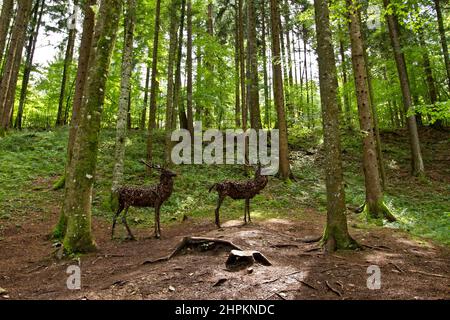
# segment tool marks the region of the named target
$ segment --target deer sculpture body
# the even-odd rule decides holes
[[[126,228],[128,233],[128,239],[135,240],[135,239],[127,223],[126,218],[129,207],[153,207],[155,210],[155,237],[159,239],[161,235],[160,224],[160,209],[164,202],[171,196],[173,189],[173,178],[176,177],[176,173],[158,166],[150,165],[144,161],[140,161],[147,166],[158,170],[161,172],[159,184],[141,187],[134,187],[126,186],[120,187],[117,191],[119,206],[113,220],[111,239],[114,237],[114,231],[117,219],[123,210],[122,221]]]
[[[209,190],[209,192],[214,190],[218,193],[218,197],[217,206],[215,212],[215,223],[218,228],[221,228],[220,221],[219,211],[223,201],[227,196],[235,200],[240,199],[245,199],[244,218],[245,225],[247,222],[251,222],[250,211],[250,199],[254,198],[258,194],[265,188],[268,182],[268,177],[261,174],[261,166],[259,163],[255,173],[254,179],[246,181],[223,181],[223,182],[214,184]]]

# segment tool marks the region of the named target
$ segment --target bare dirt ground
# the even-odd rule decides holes
[[[46,238],[58,215],[58,208],[54,208],[49,219],[40,219],[40,214],[30,215],[30,223],[20,228],[12,225],[5,229],[0,244],[0,286],[7,291],[0,299],[448,299],[450,291],[450,250],[425,241],[415,241],[407,234],[400,231],[383,228],[359,229],[350,228],[350,232],[359,243],[365,245],[364,250],[353,252],[342,252],[327,254],[317,249],[317,244],[300,242],[299,238],[321,235],[325,216],[314,211],[306,212],[308,219],[297,221],[275,219],[255,222],[244,227],[241,221],[228,221],[222,230],[216,230],[212,222],[192,219],[170,227],[163,227],[163,240],[149,239],[152,230],[137,229],[138,242],[110,241],[110,225],[104,220],[95,219],[94,223],[98,252],[83,256],[78,260],[56,260],[51,254],[56,250]],[[143,265],[144,261],[161,257],[169,254],[184,236],[202,236],[229,240],[244,249],[259,250],[272,262],[272,266],[254,265],[251,273],[246,269],[234,272],[227,271],[224,265],[229,252],[221,251],[188,252],[165,262]],[[82,289],[74,291],[66,289],[67,266],[80,263],[82,275]],[[367,267],[375,264],[381,268],[381,290],[371,290],[367,289]]]

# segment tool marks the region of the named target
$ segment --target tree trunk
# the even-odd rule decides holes
[[[0,65],[2,64],[3,56],[5,49],[7,37],[10,29],[11,20],[13,16],[14,2],[13,0],[4,0],[3,2],[2,9],[0,17]]]
[[[279,175],[283,180],[287,180],[290,176],[291,172],[290,172],[288,143],[287,126],[286,121],[282,72],[280,50],[280,31],[279,27],[280,25],[279,4],[278,0],[270,0],[271,12],[272,54],[274,63],[272,65],[273,73],[274,100],[277,113],[277,117],[279,132],[279,154],[280,170]]]
[[[250,116],[251,128],[258,129],[262,128],[261,121],[259,102],[258,65],[257,45],[256,28],[256,9],[255,5],[254,0],[247,0],[247,16],[248,38],[248,56],[249,63],[248,74],[249,76],[247,80],[248,82],[249,94],[248,92],[249,102]]]
[[[30,34],[26,51],[26,61],[24,69],[18,111],[15,123],[15,128],[21,130],[22,128],[23,113],[25,104],[28,86],[29,80],[33,65],[33,61],[37,40],[42,19],[43,11],[45,4],[45,0],[41,0],[36,2],[36,6],[33,13],[32,30]]]
[[[64,200],[64,211],[67,216],[67,228],[63,243],[64,249],[67,253],[92,251],[95,247],[92,235],[91,220],[92,192],[96,169],[98,148],[98,139],[104,102],[106,81],[108,76],[111,57],[116,37],[123,1],[119,0],[101,1],[98,21],[95,28],[95,33],[86,87],[86,94],[83,103],[84,111],[80,120],[80,126],[76,136],[72,161],[68,170],[67,189],[66,196]]]
[[[127,130],[127,119],[128,107],[130,102],[131,82],[130,83],[133,65],[133,46],[136,12],[136,4],[135,0],[127,0],[126,4],[127,6],[125,16],[125,38],[123,50],[121,72],[120,96],[118,106],[118,111],[116,129],[116,135],[115,154],[114,158],[115,162],[113,170],[112,181],[112,191],[114,194],[122,184],[123,180],[125,149]]]
[[[145,87],[144,91],[143,108],[141,114],[140,124],[139,127],[141,131],[145,130],[146,126],[147,107],[148,103],[148,97],[150,81],[150,67],[148,64],[146,67]]]
[[[400,42],[399,29],[397,18],[395,15],[389,14],[386,17],[388,25],[391,42],[394,53],[402,93],[404,108],[406,114],[412,106],[411,92],[404,54],[403,54]],[[412,174],[415,176],[419,176],[424,174],[424,169],[419,138],[417,127],[416,119],[414,115],[407,115],[407,123],[410,139],[412,162]],[[390,7],[390,0],[383,0],[385,8]]]
[[[370,97],[368,78],[364,48],[363,39],[358,11],[355,0],[345,0],[349,9],[349,29],[352,53],[352,59],[356,93],[357,97],[358,109],[363,146],[363,164],[365,180],[366,198],[366,211],[369,218],[386,218],[391,221],[396,220],[388,211],[383,201],[383,194],[382,183],[378,166],[377,149],[373,118],[373,110]]]
[[[153,45],[152,60],[152,71],[150,93],[149,121],[148,126],[147,149],[147,161],[152,164],[153,158],[153,130],[156,126],[157,99],[158,87],[158,56],[159,42],[160,22],[161,4],[161,0],[156,0],[155,20],[154,31]]]
[[[437,17],[438,24],[438,28],[441,42],[442,50],[444,58],[445,68],[446,66],[447,81],[448,89],[450,93],[450,59],[447,41],[445,31],[442,13],[441,8],[440,0],[434,0],[435,9]]]
[[[266,127],[270,128],[270,105],[269,86],[268,81],[267,58],[267,48],[266,39],[267,35],[266,26],[266,0],[261,0],[262,30],[262,46],[261,51],[262,49],[263,70],[264,92],[264,123]]]
[[[186,61],[187,83],[186,87],[187,93],[187,123],[188,129],[192,137],[194,132],[193,123],[193,65],[192,52],[193,48],[192,21],[193,12],[192,11],[192,0],[187,0],[187,52]]]
[[[367,83],[369,91],[369,95],[373,118],[373,127],[375,136],[377,156],[378,166],[379,171],[381,180],[381,185],[384,190],[386,182],[386,177],[384,163],[384,158],[382,152],[380,135],[378,121],[378,114],[374,98],[374,92],[372,84],[372,77],[370,68],[369,63],[369,59],[366,47],[366,34],[369,33],[367,28],[365,28],[365,33],[361,30],[362,39],[361,39],[363,50],[367,79]],[[361,27],[361,15],[359,10],[358,15],[359,24]]]
[[[71,22],[72,28],[69,29],[69,34],[67,42],[66,52],[65,56],[63,72],[62,77],[60,93],[58,106],[58,110],[56,122],[56,126],[62,126],[67,121],[64,118],[63,106],[67,92],[67,83],[69,79],[70,75],[70,70],[73,58],[76,36],[76,31],[77,31],[75,26],[76,22],[76,8],[78,5],[78,0],[74,0],[74,4],[73,19]]]
[[[427,87],[428,91],[429,103],[433,106],[435,105],[438,99],[437,96],[437,91],[433,74],[429,55],[428,50],[424,37],[423,30],[419,30],[419,41],[422,52],[422,62],[426,79]],[[432,126],[437,129],[442,129],[442,122],[439,118]]]
[[[78,60],[78,65],[75,88],[70,125],[69,128],[69,136],[67,150],[67,157],[65,173],[59,185],[65,185],[65,198],[67,198],[67,185],[65,182],[68,176],[68,169],[71,165],[74,149],[75,138],[79,127],[81,116],[84,112],[83,97],[88,75],[89,62],[91,56],[94,32],[95,20],[95,13],[92,8],[97,2],[97,0],[90,0],[85,2],[83,9],[84,15],[83,27]],[[67,225],[67,217],[64,211],[64,207],[63,205],[58,223],[53,231],[53,238],[61,239],[64,237]]]
[[[235,126],[240,129],[241,123],[241,113],[240,109],[241,105],[240,93],[240,74],[239,43],[239,5],[238,0],[235,0],[235,37],[234,41],[235,47],[235,55],[234,59],[235,67],[235,112]]]
[[[174,63],[175,65],[178,44],[177,37],[178,20],[177,13],[180,4],[179,0],[172,0],[171,3],[169,12],[170,20],[170,26],[169,30],[170,39],[168,56],[167,77],[167,85],[166,106],[165,129],[165,155],[164,159],[165,165],[171,165],[171,155],[172,145],[171,136],[173,127],[172,126],[172,118],[174,115],[174,108],[173,110],[174,102],[173,98],[174,90]]]
[[[32,4],[32,0],[22,0],[18,2],[18,10],[12,31],[9,49],[6,58],[6,62],[4,72],[0,84],[0,136],[3,136],[10,125],[10,121],[12,113],[14,102],[18,76],[22,57],[22,53],[25,42],[27,26],[31,15]]]
[[[240,72],[241,98],[242,128],[245,132],[247,128],[248,116],[248,108],[246,96],[246,84],[245,59],[244,38],[243,15],[243,0],[238,0],[238,21],[239,37],[238,42],[239,40],[239,50]]]
[[[326,0],[314,0],[315,8],[318,62],[319,66],[320,90],[321,98],[326,164],[325,168],[326,178],[327,200],[327,222],[322,241],[322,243],[328,251],[334,251],[338,249],[353,249],[358,246],[348,233],[346,214],[345,195],[341,154],[341,145],[340,138],[337,96],[338,87],[336,66],[329,19],[329,8]]]
[[[173,109],[172,122],[171,126],[174,130],[176,127],[176,115],[178,112],[181,128],[188,129],[186,126],[187,119],[185,111],[182,104],[180,103],[181,81],[181,72],[182,50],[183,46],[184,24],[186,8],[186,0],[182,0],[181,7],[181,14],[179,30],[178,39],[177,56],[175,76],[175,81],[173,101]]]
[[[288,82],[290,86],[293,86],[293,78],[292,59],[291,50],[290,29],[290,18],[289,5],[288,0],[285,0],[284,9],[284,16],[285,22],[284,31],[286,39],[286,52],[287,58]]]
[[[351,130],[352,128],[352,124],[351,105],[347,86],[348,82],[347,63],[345,55],[344,45],[343,40],[339,40],[339,48],[341,59],[342,76],[343,92],[344,108],[346,123],[346,127]]]

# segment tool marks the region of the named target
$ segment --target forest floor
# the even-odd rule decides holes
[[[323,158],[320,141],[294,135],[291,142],[293,169],[298,181],[285,184],[272,177],[267,188],[251,202],[253,224],[242,225],[243,202],[226,200],[220,210],[224,229],[216,230],[213,221],[216,194],[208,194],[207,189],[213,182],[226,178],[244,179],[240,166],[183,166],[176,169],[180,175],[176,181],[174,194],[162,211],[162,240],[152,239],[153,211],[130,209],[129,221],[139,241],[125,241],[121,224],[116,230],[118,240],[110,240],[112,214],[107,208],[107,196],[111,177],[114,133],[108,130],[102,135],[97,179],[95,184],[93,229],[98,249],[95,253],[58,261],[53,255],[58,249],[48,237],[58,218],[62,190],[54,191],[52,187],[64,168],[66,131],[15,133],[0,141],[0,287],[6,292],[0,293],[0,299],[450,299],[450,137],[449,133],[423,129],[421,135],[427,178],[417,179],[409,176],[407,131],[383,132],[382,137],[388,179],[386,201],[399,222],[371,225],[349,210],[349,232],[363,246],[363,250],[327,254],[318,249],[317,243],[303,243],[303,238],[321,236],[326,218],[325,195],[321,169]],[[187,250],[167,261],[149,264],[143,262],[168,255],[186,235],[229,240],[244,249],[260,251],[272,262],[271,266],[253,265],[252,269],[229,271],[224,267],[229,250],[196,251]],[[354,208],[364,201],[364,188],[360,165],[359,144],[356,135],[344,134],[343,149],[348,208]],[[145,136],[134,130],[127,144],[126,181],[133,184],[155,181],[157,177],[146,177],[145,170],[137,161],[145,150]],[[67,290],[67,266],[80,264],[82,276],[82,290]],[[368,287],[368,268],[373,264],[381,269],[381,289],[372,291]],[[156,156],[161,158],[162,150],[156,149]]]

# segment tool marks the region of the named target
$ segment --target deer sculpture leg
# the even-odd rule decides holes
[[[135,240],[135,238],[131,231],[131,230],[128,225],[126,220],[126,216],[128,212],[129,207],[127,206],[125,209],[125,211],[122,217],[122,221],[126,228],[128,233],[128,237],[127,238],[131,240]]]
[[[219,197],[217,202],[217,206],[215,212],[215,223],[218,228],[221,228],[220,221],[219,211],[222,204],[224,200],[225,196],[219,194]]]
[[[248,221],[249,222],[251,223],[252,222],[250,214],[250,199],[247,199],[247,205],[246,203],[247,207]]]
[[[114,217],[113,220],[111,236],[111,240],[112,239],[114,238],[114,234],[116,222],[118,217],[122,211],[123,211],[124,207],[123,205],[120,205],[117,212],[116,212]]]
[[[160,239],[161,235],[160,228],[160,209],[161,205],[159,204],[155,204],[155,238]]]

